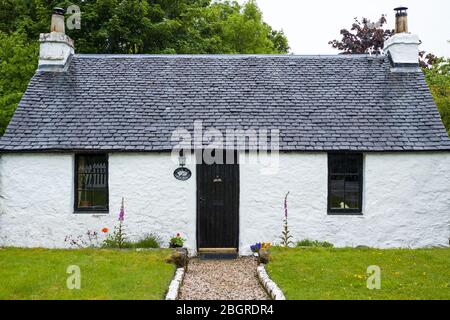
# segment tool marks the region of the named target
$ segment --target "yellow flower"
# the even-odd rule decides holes
[[[261,245],[262,249],[266,250],[270,248],[271,247],[271,243],[269,242],[263,242]]]

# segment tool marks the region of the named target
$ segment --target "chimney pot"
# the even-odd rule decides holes
[[[394,9],[396,12],[396,33],[384,42],[384,47],[383,51],[387,54],[391,63],[391,71],[406,72],[420,72],[419,65],[419,52],[418,47],[420,43],[419,37],[414,34],[408,33],[406,7],[399,7]]]
[[[394,9],[396,12],[396,20],[395,33],[407,33],[408,31],[407,8],[408,9],[407,7],[398,7]]]
[[[55,7],[54,9],[53,7],[53,14],[64,15],[66,11],[65,10],[65,9],[59,7]]]
[[[62,8],[57,7],[53,9],[51,21],[51,28],[50,32],[57,32],[65,34],[65,23],[64,18],[65,10]]]
[[[74,54],[74,45],[72,40],[65,33],[65,25],[64,16],[65,10],[61,8],[54,8],[52,12],[51,26],[50,33],[40,34],[40,53],[39,57],[38,70],[54,72],[64,72],[68,69],[71,59]]]

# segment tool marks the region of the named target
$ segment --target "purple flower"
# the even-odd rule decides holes
[[[285,218],[289,217],[288,216],[288,211],[287,202],[287,198],[290,192],[287,192],[286,197],[285,195],[284,206]]]
[[[119,216],[119,221],[124,221],[124,200],[122,197],[122,202],[120,211]]]
[[[260,251],[261,247],[261,243],[259,243],[261,242],[257,243],[253,245],[250,246],[251,251],[256,253]]]

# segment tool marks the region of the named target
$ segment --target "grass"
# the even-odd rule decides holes
[[[345,248],[341,249],[323,248],[287,248],[273,247],[271,251],[271,262],[266,266],[270,276],[280,287],[285,294],[287,299],[307,300],[312,299],[393,299],[398,300],[421,299],[450,299],[450,249],[394,249],[390,250]],[[371,290],[367,289],[367,268],[371,265],[378,265],[381,269],[381,288]]]
[[[326,247],[330,248],[334,245],[330,243],[325,241],[312,240],[308,239],[304,239],[297,242],[296,245],[298,247]]]
[[[170,254],[170,250],[134,251],[127,251],[96,249],[64,250],[0,248],[0,299],[37,299],[41,300],[54,299],[163,299],[166,291],[175,271],[175,266],[164,262]],[[71,274],[66,273],[67,267],[74,264],[81,268],[81,289],[68,290],[66,283],[67,279]]]

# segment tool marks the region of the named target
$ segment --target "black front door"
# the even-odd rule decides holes
[[[238,248],[239,222],[239,165],[237,162],[237,154],[235,152],[233,164],[225,163],[225,158],[221,164],[205,164],[202,160],[202,164],[197,164],[197,245],[199,249],[218,248]]]

